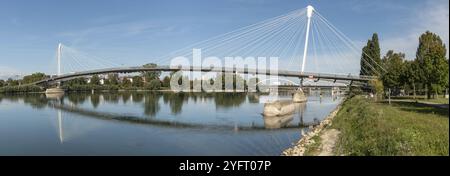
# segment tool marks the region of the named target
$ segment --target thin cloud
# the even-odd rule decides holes
[[[410,17],[410,21],[408,21],[410,25],[405,31],[400,34],[402,36],[384,37],[387,39],[381,40],[381,44],[384,54],[388,50],[392,49],[398,52],[405,52],[407,59],[414,59],[416,50],[417,50],[419,37],[421,34],[428,30],[435,33],[439,35],[446,45],[447,49],[447,56],[448,58],[449,35],[449,4],[447,0],[442,0],[438,1],[434,0],[430,0],[425,3],[424,7],[420,9],[416,9],[412,10]]]
[[[151,36],[163,35],[167,35],[176,33],[178,28],[171,26],[167,26],[159,25],[149,22],[125,22],[127,23],[107,24],[109,25],[96,26],[76,31],[70,31],[62,32],[57,35],[59,37],[64,37],[71,41],[73,45],[79,45],[91,43],[96,43],[96,39],[117,39],[124,38],[128,39],[134,37],[148,38]]]
[[[22,77],[23,73],[20,72],[20,71],[10,67],[4,66],[0,66],[0,79],[4,79],[13,78]]]

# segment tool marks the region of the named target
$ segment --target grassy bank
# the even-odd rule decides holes
[[[395,102],[390,105],[383,103],[378,103],[358,96],[346,100],[342,108],[334,119],[332,127],[341,131],[340,136],[335,147],[335,155],[361,155],[365,156],[376,155],[449,155],[449,118],[448,109],[443,109],[421,105],[411,102]]]

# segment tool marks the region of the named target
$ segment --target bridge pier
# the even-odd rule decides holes
[[[302,89],[300,88],[294,93],[293,98],[293,102],[297,103],[306,102],[307,100],[307,99]]]
[[[57,87],[58,88],[50,88],[46,89],[45,94],[64,94],[65,92],[65,90],[61,88]]]
[[[289,115],[294,113],[295,109],[294,103],[293,103],[290,101],[274,101],[276,102],[265,103],[264,106],[264,110],[263,114],[265,117],[269,117],[284,116]]]

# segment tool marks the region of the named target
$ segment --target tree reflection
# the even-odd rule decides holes
[[[160,109],[159,100],[161,96],[161,94],[156,92],[153,92],[146,95],[145,94],[144,109],[144,114],[150,116],[150,117],[154,117],[158,112]]]
[[[125,105],[128,101],[129,101],[131,97],[131,93],[129,92],[123,92],[122,95],[122,100]]]
[[[185,93],[165,93],[163,97],[165,103],[168,103],[172,114],[180,114],[182,111],[182,107],[184,103],[184,102],[188,100],[189,95]]]
[[[44,95],[40,94],[28,94],[23,97],[24,104],[25,103],[31,105],[31,107],[38,109],[42,109],[46,107],[47,105],[48,100],[46,99]]]
[[[244,103],[246,99],[246,97],[245,93],[216,93],[215,95],[214,93],[214,98],[216,106],[216,107],[221,108],[226,108],[237,107]]]
[[[256,103],[259,103],[259,94],[255,93],[248,93],[248,95],[247,95],[249,103],[254,103],[252,104]]]
[[[110,102],[116,104],[119,102],[119,98],[120,98],[118,93],[116,92],[114,93],[107,93],[103,95],[105,101]]]
[[[100,102],[100,95],[98,94],[92,94],[90,97],[91,103],[95,109],[96,108],[97,108]]]
[[[87,97],[87,94],[71,93],[72,94],[68,94],[67,97],[69,101],[70,102],[76,105],[84,103]]]
[[[133,94],[132,92],[132,96],[133,100],[131,100],[135,103],[139,103],[142,102],[144,97],[143,93],[138,92],[134,92]]]

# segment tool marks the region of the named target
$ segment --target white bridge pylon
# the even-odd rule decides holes
[[[311,24],[311,18],[313,14],[314,10],[314,8],[310,5],[308,6],[307,7],[307,24],[306,33],[304,49],[302,64],[301,69],[301,73],[305,72],[304,71],[306,60],[307,53],[309,40],[309,36]]]

